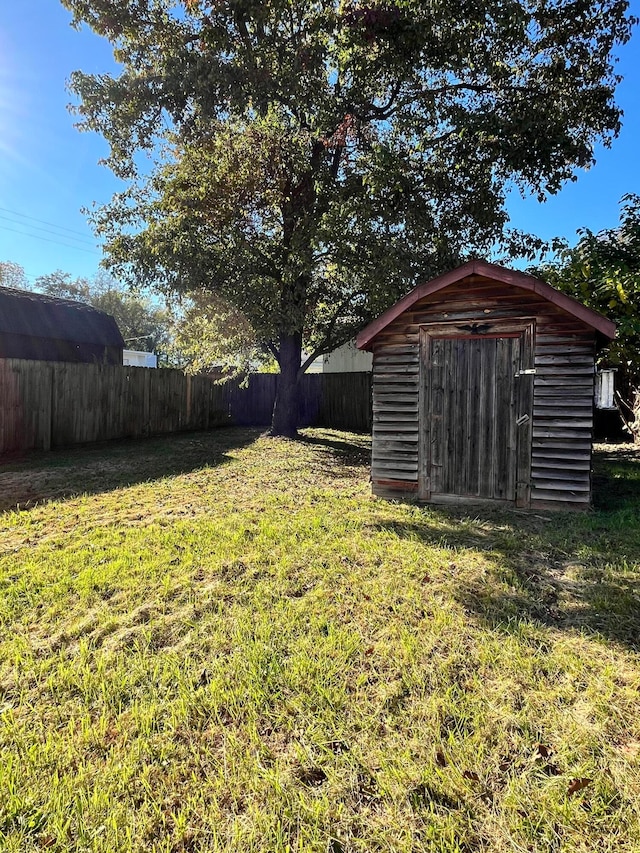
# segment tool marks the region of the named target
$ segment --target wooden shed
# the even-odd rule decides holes
[[[591,501],[591,464],[595,358],[597,349],[615,337],[614,323],[534,277],[481,261],[473,261],[414,289],[361,332],[356,346],[373,353],[373,410],[372,487],[375,494],[391,498],[410,498],[423,502],[457,503],[498,502],[519,507],[587,508]]]
[[[83,303],[12,288],[0,287],[0,358],[28,359],[54,361],[122,364],[124,342],[114,317]]]

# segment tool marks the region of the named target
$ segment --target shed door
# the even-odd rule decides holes
[[[529,335],[523,330],[500,334],[456,335],[429,332],[423,342],[424,368],[424,416],[423,472],[425,497],[449,496],[516,501],[521,505],[527,504],[530,457],[532,371],[524,373],[530,362]]]

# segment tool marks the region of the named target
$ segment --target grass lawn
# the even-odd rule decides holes
[[[420,508],[373,499],[369,494],[367,437],[310,429],[300,442],[269,439],[250,429],[221,431],[29,457],[0,466],[0,851],[238,851],[344,853],[544,851],[640,852],[640,456],[632,451],[602,448],[596,463],[597,511],[566,514]]]

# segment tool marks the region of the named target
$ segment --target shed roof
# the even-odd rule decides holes
[[[0,287],[0,334],[22,335],[35,338],[44,338],[70,341],[76,343],[88,343],[111,347],[124,348],[124,342],[114,317],[89,305],[74,301],[7,287]]]
[[[473,274],[478,275],[522,289],[534,292],[592,328],[608,342],[615,337],[616,328],[614,323],[597,312],[585,306],[577,300],[561,292],[533,276],[480,260],[473,260],[428,282],[416,287],[361,331],[356,340],[356,344],[359,349],[368,349],[374,338],[395,319],[421,299],[432,294]]]

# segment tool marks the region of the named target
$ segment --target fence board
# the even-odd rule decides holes
[[[372,427],[371,374],[367,372],[317,374],[306,378],[319,380],[321,389],[319,410],[316,424],[339,429],[347,429],[364,432],[370,432]]]
[[[253,374],[244,382],[233,380],[219,385],[207,376],[189,376],[177,370],[156,370],[125,366],[0,359],[0,453],[68,446],[129,437],[137,438],[189,430],[204,430],[227,423],[243,426],[266,426],[270,424],[278,382],[277,374]],[[300,382],[300,426],[321,426],[359,431],[371,431],[371,375],[366,373],[304,375]]]

